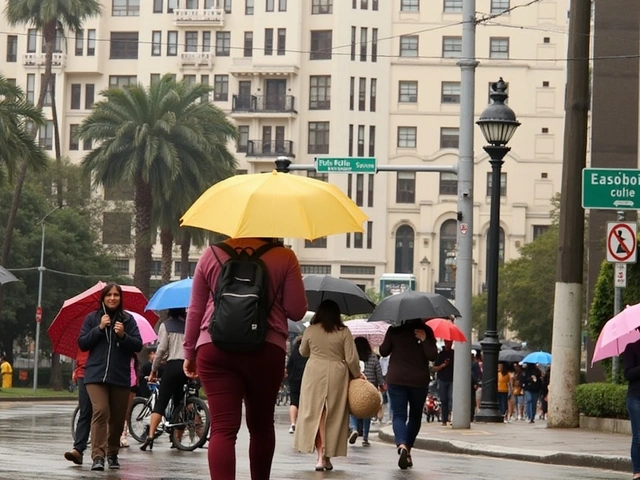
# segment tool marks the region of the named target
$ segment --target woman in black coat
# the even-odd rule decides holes
[[[304,357],[300,354],[300,346],[302,337],[298,337],[293,343],[290,355],[286,366],[287,374],[287,380],[289,387],[290,406],[289,410],[291,426],[288,433],[293,434],[295,431],[295,425],[297,420],[301,386],[303,374],[308,358]]]

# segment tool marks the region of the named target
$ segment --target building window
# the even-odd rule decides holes
[[[55,82],[56,78],[54,74],[51,78],[51,83],[47,86],[45,91],[44,106],[51,106],[52,104],[52,97],[51,93],[55,88]],[[41,83],[43,82],[44,76],[45,75],[41,75]]]
[[[373,222],[371,221],[367,221],[366,236],[367,234],[366,247],[368,249],[372,249],[373,237]]]
[[[86,151],[91,151],[92,149],[92,142],[91,138],[86,138],[83,142],[83,150]]]
[[[371,79],[370,100],[370,109],[371,113],[376,111],[376,106],[377,84],[377,79],[373,78]]]
[[[507,186],[507,174],[501,171],[500,184],[500,196],[502,197],[506,196]],[[491,197],[492,181],[492,173],[488,171],[487,176],[487,185],[486,196]]]
[[[365,111],[366,109],[366,86],[367,82],[366,78],[359,78],[359,94],[358,98],[359,102],[358,109],[360,111]]]
[[[356,197],[355,199],[356,205],[362,207],[364,204],[364,174],[356,174]],[[362,127],[363,132],[364,134],[364,127]]]
[[[214,75],[214,101],[228,101],[229,87],[229,75]]]
[[[71,124],[69,130],[69,137],[70,135],[69,144],[69,150],[74,151],[80,150],[79,149],[79,141],[77,137],[79,126],[78,124]]]
[[[110,49],[110,59],[138,59],[138,39],[139,37],[138,32],[111,32]]]
[[[305,248],[327,248],[327,237],[322,237],[312,240],[305,240]]]
[[[129,259],[117,259],[113,262],[115,263],[115,267],[119,274],[124,275],[129,275]]]
[[[463,0],[444,0],[444,6],[443,11],[446,13],[458,13],[462,12],[462,8]]]
[[[53,150],[53,121],[46,121],[45,124],[40,127],[39,136],[39,145],[46,150]]]
[[[351,40],[350,57],[351,61],[355,61],[356,55],[356,43],[357,27],[353,26],[351,28]]]
[[[354,125],[350,124],[348,128],[348,154],[350,157],[353,156],[353,152],[354,132]],[[350,179],[351,177],[349,173],[349,181],[348,185],[350,189],[351,186]]]
[[[76,32],[75,43],[75,55],[78,56],[82,56],[84,53],[84,30],[79,30]]]
[[[351,248],[351,233],[347,233],[346,236],[346,242],[345,247],[348,248],[346,249]]]
[[[331,274],[331,265],[309,265],[301,264],[300,266],[302,275],[314,274],[327,275]]]
[[[324,172],[308,171],[307,173],[307,177],[315,179],[321,181],[327,182],[329,181],[329,177],[328,173]]]
[[[417,57],[419,52],[419,35],[406,35],[400,37],[400,57]]]
[[[152,42],[151,55],[154,56],[159,56],[161,55],[162,43],[162,32],[160,31],[152,31]]]
[[[109,87],[121,87],[119,88],[125,87],[136,84],[138,78],[134,75],[132,76],[130,75],[117,75],[109,77]]]
[[[491,0],[491,4],[490,13],[493,14],[501,14],[506,11],[509,10],[510,6],[510,0]]]
[[[418,99],[418,81],[399,81],[399,96],[398,101],[401,103],[417,103]]]
[[[413,273],[415,233],[413,228],[408,225],[402,225],[396,230],[395,237],[395,273]]]
[[[397,134],[397,148],[416,148],[417,138],[417,127],[402,126],[398,127]]]
[[[446,262],[449,252],[455,252],[457,240],[457,221],[452,219],[444,221],[440,229],[439,252],[439,282],[448,283],[454,283],[454,271]]]
[[[153,0],[153,13],[163,13],[163,0]]]
[[[509,38],[503,37],[491,37],[490,40],[490,58],[509,59]]]
[[[397,172],[396,193],[396,203],[411,204],[415,203],[415,198],[416,176],[415,172]]]
[[[319,14],[333,14],[333,0],[312,0],[312,14],[316,15]]]
[[[150,76],[150,85],[152,85],[161,79],[161,74],[155,73],[151,73]]]
[[[185,52],[198,52],[198,31],[186,31],[185,34]]]
[[[316,30],[311,32],[311,45],[310,60],[317,60],[332,59],[332,30]]]
[[[268,56],[273,55],[273,46],[274,40],[273,36],[274,30],[270,28],[265,29],[264,51],[264,55]]]
[[[331,106],[331,76],[327,75],[328,76],[310,76],[309,110],[329,110]]]
[[[360,46],[360,61],[362,62],[366,62],[367,58],[367,47],[368,29],[364,27],[361,27]]]
[[[238,127],[239,137],[237,147],[237,151],[240,153],[246,153],[248,149],[249,137],[249,125],[242,125]]]
[[[16,35],[9,35],[7,38],[7,47],[6,62],[17,62],[18,38]]]
[[[361,0],[361,3],[360,8],[363,10],[368,10],[368,0]]]
[[[354,110],[355,100],[355,77],[350,77],[350,100],[349,107],[352,112]]]
[[[230,56],[230,32],[226,31],[216,32],[216,56]]]
[[[400,10],[403,12],[419,12],[419,0],[401,0]]]
[[[287,10],[287,0],[279,0],[278,3],[278,11],[282,12],[286,12]]]
[[[183,75],[183,81],[188,85],[193,85],[197,82],[197,78],[195,74],[187,74]]]
[[[371,44],[372,42],[371,53],[371,61],[375,63],[376,61],[377,63],[378,42],[378,29],[373,27],[372,32],[372,39]]]
[[[365,143],[365,126],[363,125],[359,125],[358,127],[357,152],[357,156],[360,157],[364,157]],[[363,205],[358,205],[361,206]]]
[[[27,82],[26,87],[27,101],[33,104],[35,103],[35,74],[27,74]]]
[[[139,16],[140,4],[140,0],[112,0],[112,16]]]
[[[442,58],[457,58],[461,56],[462,52],[462,37],[443,37],[442,50]]]
[[[279,28],[277,31],[277,55],[285,55],[286,53],[286,29],[284,28]]]
[[[447,172],[440,173],[439,192],[440,195],[457,195],[457,188],[458,182],[456,174]]]
[[[202,52],[210,52],[211,50],[211,32],[209,31],[205,31],[203,32],[202,33]]]
[[[85,110],[90,110],[92,107],[95,101],[95,85],[93,84],[86,84],[85,87]]]
[[[309,122],[308,129],[308,154],[329,154],[330,136],[330,122]]]
[[[96,42],[96,30],[94,29],[89,29],[87,32],[87,56],[95,56]]]
[[[353,240],[354,240],[353,244],[353,248],[360,249],[364,248],[363,247],[363,236],[362,232],[354,232]]]
[[[126,182],[121,182],[115,186],[111,187],[104,186],[104,200],[109,201],[134,201],[134,188],[130,183]]]
[[[131,245],[132,214],[124,212],[105,212],[103,215],[102,244],[121,245]]]
[[[254,0],[245,0],[245,15],[254,15]]]
[[[344,265],[340,267],[340,275],[360,275],[375,276],[375,267],[371,266],[358,266],[356,265],[352,266],[348,265]]]
[[[266,4],[265,9],[266,12],[273,12],[275,8],[275,0],[266,0]]]
[[[374,11],[378,11],[378,0],[372,0],[372,10]]]
[[[81,94],[82,84],[71,84],[71,101],[70,110],[79,110],[81,103]]]
[[[195,270],[197,263],[198,262],[193,262],[189,261],[188,263],[189,267],[189,271],[186,276],[193,277],[195,274]],[[182,275],[181,261],[175,261],[174,264],[174,274],[181,277]]]
[[[549,225],[533,225],[533,240],[547,232],[550,228]]]
[[[37,30],[35,29],[28,29],[27,34],[27,53],[34,53],[36,52],[37,44]]]
[[[232,0],[224,0],[224,9],[225,13],[229,14],[232,13]]]
[[[375,139],[376,127],[374,126],[370,126],[369,129],[369,143],[368,156],[371,157],[375,157]]]
[[[369,207],[373,207],[374,205],[374,193],[375,175],[367,175],[368,181],[368,197],[367,206]]]
[[[244,32],[244,57],[252,57],[253,49],[253,32]]]
[[[442,82],[441,87],[441,104],[460,104],[460,82]]]
[[[440,130],[440,148],[443,149],[448,148],[452,148],[456,149],[459,148],[459,128],[450,128],[442,127]]]

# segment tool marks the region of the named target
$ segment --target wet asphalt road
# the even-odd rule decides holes
[[[120,452],[122,468],[119,472],[91,472],[88,451],[83,466],[75,466],[63,459],[63,453],[72,446],[70,434],[70,418],[75,405],[71,403],[14,403],[0,402],[0,480],[42,479],[61,480],[97,479],[124,480],[156,479],[161,480],[208,480],[206,449],[189,452],[170,450],[166,435],[157,440],[152,453],[140,451],[131,437],[132,446]],[[632,475],[598,470],[555,466],[481,457],[451,455],[420,451],[413,451],[414,469],[401,472],[396,465],[397,457],[394,447],[377,441],[377,434],[372,433],[372,447],[362,448],[359,441],[350,449],[348,458],[335,458],[333,472],[317,472],[313,470],[315,456],[301,454],[292,450],[292,435],[288,435],[288,415],[285,407],[278,407],[277,424],[278,444],[271,478],[275,480],[303,480],[342,479],[359,480],[369,479],[394,480],[488,479],[555,480],[571,478],[599,480],[626,480]],[[238,437],[238,480],[250,480],[247,458],[248,434],[243,428]]]

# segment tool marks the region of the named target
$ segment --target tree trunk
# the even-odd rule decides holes
[[[152,248],[151,241],[151,219],[153,200],[152,192],[149,184],[145,182],[139,175],[135,185],[135,262],[134,283],[145,295],[149,296],[150,286],[151,263],[152,259],[151,252]]]
[[[10,266],[10,258],[13,236],[17,214],[20,204],[21,196],[28,169],[28,159],[21,159],[22,162],[15,182],[11,206],[6,226],[1,258],[0,259],[0,265],[6,268]],[[52,74],[52,62],[55,37],[55,21],[53,24],[53,35],[47,36],[50,28],[45,27],[44,32],[46,40],[45,67],[45,71],[43,75],[37,105],[38,110],[42,110],[46,96],[47,88],[51,82]],[[0,290],[0,318],[3,309],[4,295]],[[34,139],[38,133],[38,127],[34,126],[32,132]]]
[[[51,358],[51,369],[49,383],[49,389],[57,391],[61,391],[63,389],[62,368],[61,369],[60,354],[54,353]]]
[[[162,263],[161,267],[162,283],[165,284],[169,283],[171,280],[172,261],[173,255],[172,256],[173,242],[173,235],[171,231],[167,229],[163,229],[160,233],[160,237],[162,252]]]
[[[181,254],[181,273],[180,275],[181,279],[187,279],[190,275],[189,256],[191,241],[191,234],[188,228],[182,228]]]
[[[64,190],[63,169],[61,153],[60,135],[55,93],[55,76],[51,76],[51,98],[52,102],[51,104],[54,135],[54,144],[56,164],[57,201],[57,207],[62,208],[64,201]]]

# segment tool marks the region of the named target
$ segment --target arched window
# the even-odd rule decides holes
[[[413,273],[414,251],[414,244],[415,234],[413,228],[407,225],[402,225],[396,230],[395,241],[395,273]]]
[[[446,262],[448,253],[456,251],[455,250],[457,239],[457,221],[452,219],[444,222],[441,227],[440,232],[439,265],[439,282],[455,283],[454,270],[447,266]]]

